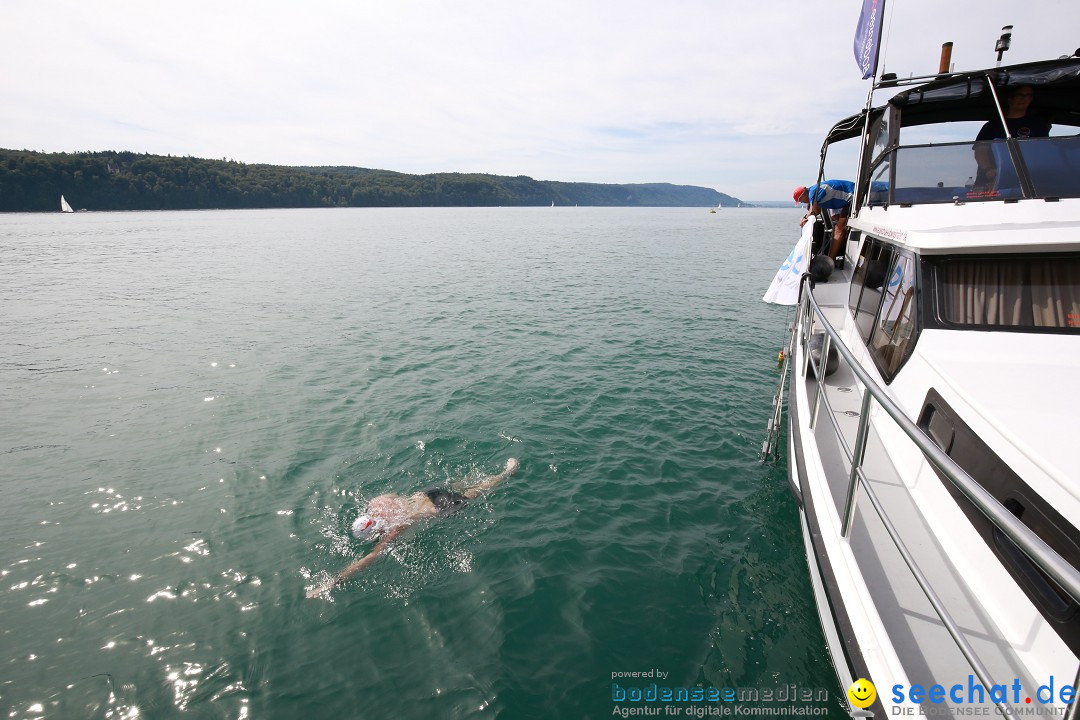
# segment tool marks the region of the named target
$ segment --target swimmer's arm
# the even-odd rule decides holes
[[[306,597],[311,598],[316,597],[342,584],[348,579],[372,563],[382,552],[407,526],[399,526],[388,532],[368,554],[354,561],[347,566],[331,581],[308,591]]]
[[[467,489],[463,493],[468,499],[474,499],[511,476],[517,471],[519,464],[516,459],[510,458],[507,462],[504,470],[498,475],[489,478],[481,483]]]

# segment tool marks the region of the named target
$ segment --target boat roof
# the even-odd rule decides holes
[[[989,79],[997,89],[1028,84],[1037,88],[1033,112],[1045,117],[1053,125],[1080,126],[1080,57],[1074,57],[936,76],[911,81],[888,78],[877,84],[876,89],[898,87],[909,82],[921,83],[893,96],[887,104],[869,109],[839,122],[829,132],[825,141],[826,145],[862,135],[868,114],[874,122],[891,106],[901,110],[901,123],[903,127],[961,121],[985,121],[997,116],[993,99],[988,87]]]
[[[955,205],[950,204],[907,207],[866,208],[850,220],[851,227],[874,235],[891,238],[925,255],[997,253],[1003,252],[1030,253],[1042,252],[1067,253],[1080,252],[1080,198],[1050,203],[1039,200],[1024,200],[1008,205],[1002,203]]]

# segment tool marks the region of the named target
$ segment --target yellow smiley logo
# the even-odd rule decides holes
[[[847,693],[850,701],[854,706],[861,708],[867,708],[876,700],[876,688],[871,682],[863,678],[860,678],[850,686]]]

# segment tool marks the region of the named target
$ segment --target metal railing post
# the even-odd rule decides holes
[[[815,403],[811,413],[809,424],[810,429],[814,429],[816,424],[824,392],[824,379],[831,339],[828,333],[823,333],[823,338],[821,354],[816,365],[814,364],[809,341],[807,343],[807,354],[810,360],[811,365],[815,370],[815,377],[817,385],[817,392],[815,398]],[[813,338],[812,333],[808,337]]]
[[[852,457],[846,501],[841,532],[842,537],[847,538],[853,524],[861,473],[861,468],[865,453],[866,441],[869,430],[870,407],[873,395],[868,391],[864,390],[860,413],[860,422],[857,433],[855,446]]]
[[[802,366],[802,376],[805,377],[807,370],[810,365],[810,358],[808,346],[808,339],[812,325],[810,320],[813,311],[808,298],[809,292],[804,288],[805,296],[800,307],[799,320],[799,341],[804,354]]]
[[[1068,707],[1065,714],[1064,720],[1077,720],[1080,716],[1080,698],[1075,698]],[[1078,668],[1077,676],[1073,685],[1074,689],[1080,687],[1080,668]]]

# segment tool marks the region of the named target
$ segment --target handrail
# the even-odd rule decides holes
[[[842,341],[838,333],[828,321],[809,288],[804,285],[811,280],[804,277],[803,301],[812,312],[800,313],[799,321],[818,320],[834,345],[863,386],[916,445],[927,460],[940,471],[999,529],[1008,537],[1045,573],[1076,601],[1080,603],[1080,571],[1063,558],[994,498],[921,430],[874,381]],[[822,367],[814,370],[821,381],[827,356],[823,355]],[[855,482],[857,475],[854,471],[850,482]],[[819,391],[817,395],[819,400],[824,393]]]
[[[898,533],[884,509],[883,504],[869,483],[864,481],[861,485],[905,563],[941,620],[945,628],[959,648],[984,686],[992,686],[994,683],[989,671],[981,661],[959,626],[948,612],[940,598],[929,587],[929,582],[910,551],[900,538]],[[991,699],[1000,709],[1007,704]],[[862,476],[862,469],[858,468],[858,473]]]

